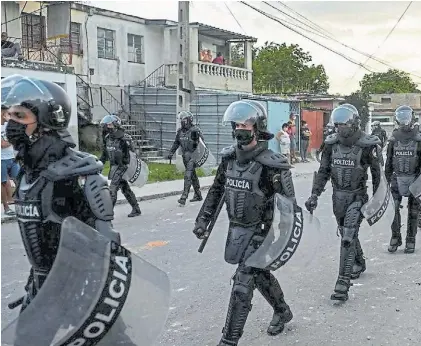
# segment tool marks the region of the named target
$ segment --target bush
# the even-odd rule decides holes
[[[174,180],[183,179],[184,173],[178,172],[175,165],[171,164],[162,163],[148,162],[149,176],[148,183],[151,183]],[[108,176],[110,168],[109,162],[107,161],[102,172],[103,175]],[[202,177],[206,176],[203,171],[203,170],[199,168],[196,171],[198,177]],[[101,155],[98,152],[92,153],[98,157]],[[217,170],[212,170],[211,175],[215,175]]]

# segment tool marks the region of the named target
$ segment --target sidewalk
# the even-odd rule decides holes
[[[158,199],[170,196],[181,195],[183,188],[183,180],[175,180],[171,181],[161,182],[148,184],[141,188],[139,188],[132,186],[132,189],[136,196],[138,201],[144,201]],[[308,175],[312,175],[314,171],[318,169],[319,165],[318,161],[312,161],[309,163],[297,163],[291,170],[293,177],[298,177]],[[214,176],[199,178],[202,191],[203,190],[207,190],[212,184],[214,180]],[[3,211],[2,209],[1,223],[15,222],[16,217],[3,215]],[[120,190],[118,194],[117,204],[126,204],[127,202]]]

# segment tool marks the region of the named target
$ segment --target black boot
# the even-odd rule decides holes
[[[277,279],[269,272],[261,272],[256,278],[256,286],[262,295],[272,307],[274,310],[273,316],[267,331],[268,335],[276,335],[280,333],[284,330],[284,325],[292,320],[293,316],[292,312],[289,307],[286,303],[284,299],[284,295],[280,285]]]
[[[139,206],[138,204],[134,206],[133,205],[131,213],[127,215],[129,216],[127,217],[135,217],[141,215],[141,211]]]
[[[199,189],[198,191],[196,191],[193,197],[190,201],[191,202],[203,201],[201,200],[203,199],[200,191]]]
[[[346,244],[343,240],[341,241],[340,262],[339,273],[337,281],[334,290],[334,292],[331,296],[331,300],[346,301],[348,300],[348,293],[349,289],[352,284],[350,281],[351,278],[352,268],[355,261],[355,246],[356,240],[352,238],[352,241]]]
[[[365,272],[366,268],[366,263],[362,248],[359,240],[357,237],[356,241],[355,250],[355,262],[353,266],[351,277],[351,279],[357,279],[360,277],[361,273]]]
[[[407,234],[406,239],[406,243],[404,252],[408,254],[410,254],[414,253],[415,249],[415,240],[417,232],[418,216],[418,211],[416,210],[409,210],[408,213]],[[412,207],[412,202],[411,205]]]
[[[389,253],[393,253],[397,251],[398,247],[402,245],[401,228],[401,219],[400,210],[402,206],[401,205],[401,201],[394,199],[395,205],[395,214],[394,219],[391,226],[392,231],[392,235],[388,249]]]
[[[252,308],[251,302],[253,295],[253,287],[248,287],[244,293],[236,292],[236,284],[234,280],[234,285],[231,294],[226,321],[225,325],[222,331],[223,335],[220,341],[219,346],[237,346],[238,343],[243,333],[243,329],[245,325],[248,315]],[[253,284],[250,282],[251,286]],[[253,280],[252,278],[249,280]]]

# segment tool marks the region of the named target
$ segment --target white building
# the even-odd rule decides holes
[[[123,87],[142,84],[156,86],[160,85],[175,86],[177,71],[177,55],[179,44],[177,38],[177,22],[165,20],[150,20],[72,2],[71,7],[71,50],[68,38],[48,43],[49,49],[66,64],[73,66],[78,82],[78,102],[89,104],[96,120],[108,112],[113,112],[126,103],[125,99],[129,96]],[[197,88],[247,92],[252,92],[252,45],[257,39],[197,23],[190,24],[191,78]],[[8,36],[21,41],[24,55],[33,60],[34,52],[41,49],[39,43],[43,41],[51,19],[47,18],[47,8],[40,8],[40,2],[3,2],[2,8],[2,30],[7,32]],[[245,61],[243,68],[215,64],[201,61],[201,53],[209,49],[214,59],[219,51],[230,62],[230,44],[244,42]]]

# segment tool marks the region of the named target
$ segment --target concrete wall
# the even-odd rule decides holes
[[[78,123],[76,103],[77,103],[77,96],[76,79],[75,75],[71,74],[65,74],[54,72],[34,70],[6,67],[1,67],[1,77],[4,78],[14,74],[21,74],[30,77],[47,80],[53,82],[63,85],[71,100],[72,108],[71,117],[69,125],[69,131],[78,147]]]
[[[407,105],[413,108],[421,108],[421,93],[404,93],[400,94],[371,94],[370,96],[372,102],[381,103],[375,106],[375,110],[388,109],[394,109],[402,105]],[[390,102],[387,102],[387,99],[390,99]]]

